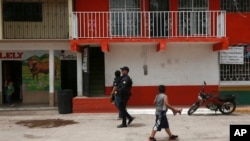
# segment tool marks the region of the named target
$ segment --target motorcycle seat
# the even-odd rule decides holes
[[[230,101],[234,101],[235,100],[235,96],[233,95],[229,95],[231,96],[220,96],[219,95],[218,100],[222,102]]]

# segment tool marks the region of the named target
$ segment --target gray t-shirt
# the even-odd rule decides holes
[[[155,103],[156,109],[155,114],[157,115],[161,115],[162,111],[167,111],[167,108],[164,102],[164,98],[167,97],[164,93],[158,93],[160,94],[156,95],[156,99]]]

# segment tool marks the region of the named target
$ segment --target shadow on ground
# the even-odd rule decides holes
[[[129,127],[141,127],[146,126],[146,124],[140,123],[131,123],[133,124],[129,125]]]

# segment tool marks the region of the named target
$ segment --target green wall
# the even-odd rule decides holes
[[[247,86],[237,86],[233,87],[234,86],[230,87],[220,87],[219,89],[219,93],[221,96],[225,95],[229,95],[234,94],[236,97],[236,101],[238,105],[250,105],[250,88],[249,86],[245,87]]]

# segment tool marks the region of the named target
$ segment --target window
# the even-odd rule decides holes
[[[110,8],[113,12],[113,10],[124,11],[136,11],[140,10],[140,1],[138,0],[110,0]]]
[[[140,33],[140,0],[110,0],[111,21],[111,33],[114,37],[116,35],[123,36],[132,36],[139,35]]]
[[[226,10],[228,12],[250,12],[250,1],[248,0],[222,0],[220,1],[221,5],[221,10]]]
[[[40,2],[4,2],[3,5],[3,20],[6,21],[33,21],[35,22],[42,21],[42,3]]]
[[[169,24],[170,14],[168,11],[169,11],[169,0],[149,0],[149,9],[151,13],[150,14],[150,36],[153,37],[168,37],[169,33],[169,28],[170,28]]]
[[[208,0],[179,0],[179,11],[201,11],[208,10]]]
[[[235,63],[236,64],[220,64],[220,80],[223,81],[250,81],[250,45],[245,45],[243,46],[236,46],[233,48],[243,48],[243,63],[239,64]],[[231,56],[232,58],[236,58],[238,57],[236,57]],[[221,54],[221,52],[219,53]],[[219,56],[221,57],[221,55]],[[238,58],[239,59],[239,56]]]
[[[169,11],[169,0],[149,0],[149,10],[152,11]]]
[[[178,10],[180,11],[179,14],[179,34],[182,35],[186,36],[187,35],[200,35],[209,34],[208,32],[209,28],[208,30],[209,13],[207,12],[208,10],[208,0],[179,0],[179,6]]]

